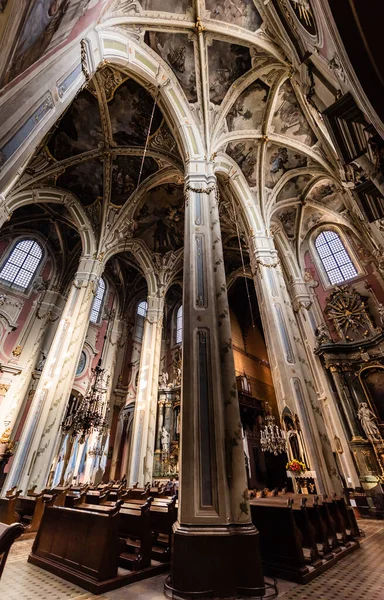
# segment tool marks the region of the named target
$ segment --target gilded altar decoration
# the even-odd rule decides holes
[[[296,459],[293,459],[286,464],[286,470],[291,472],[294,473],[301,473],[306,471],[307,469],[305,463]]]
[[[18,345],[13,349],[12,353],[14,357],[19,357],[21,355],[22,349],[21,345]]]
[[[350,286],[335,286],[334,290],[328,298],[327,297],[325,312],[328,317],[333,323],[336,331],[340,340],[348,342],[352,342],[358,339],[364,339],[377,331],[373,324],[369,310],[366,303],[366,299]]]

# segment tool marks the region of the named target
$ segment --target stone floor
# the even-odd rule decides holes
[[[359,521],[360,526],[367,534],[361,541],[361,548],[310,583],[304,586],[280,580],[278,581],[279,597],[285,600],[363,600],[384,600],[384,572],[383,567],[384,551],[384,521]],[[12,600],[86,600],[96,597],[77,586],[69,583],[27,562],[32,541],[15,542],[9,557],[0,584],[0,596]],[[166,575],[161,575],[97,597],[101,600],[164,600],[163,587]]]

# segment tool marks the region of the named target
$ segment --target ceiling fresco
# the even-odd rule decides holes
[[[342,195],[333,181],[329,180],[322,180],[314,186],[308,196],[308,200],[310,200],[321,203],[328,208],[335,211],[339,212],[344,209],[344,203]]]
[[[94,203],[97,198],[103,196],[103,162],[98,159],[83,162],[67,168],[65,172],[57,178],[57,187],[65,188],[69,190],[79,199],[82,204],[86,206]]]
[[[302,175],[294,177],[288,181],[286,183],[282,190],[279,193],[276,199],[277,202],[292,198],[299,198],[306,186],[313,177],[310,175]]]
[[[226,153],[239,165],[248,183],[251,188],[255,187],[257,182],[257,150],[258,142],[253,140],[248,140],[240,142],[233,142],[227,145]]]
[[[206,9],[210,11],[210,18],[228,22],[255,32],[262,25],[262,19],[252,0],[205,0]]]
[[[276,216],[277,216],[288,238],[293,239],[295,236],[296,231],[297,215],[297,208],[296,206],[290,207],[282,210],[278,212]]]
[[[116,157],[112,164],[112,177],[111,202],[116,206],[122,206],[137,187],[142,161],[142,156],[126,156],[123,155]],[[144,161],[142,170],[141,181],[143,181],[158,170],[158,166],[155,160],[148,156]]]
[[[209,82],[210,92],[210,98],[213,103],[220,104],[224,98],[228,90],[232,84],[252,67],[250,51],[247,47],[236,44],[230,44],[226,42],[217,40],[213,40],[212,44],[208,49]]]
[[[154,99],[145,89],[132,79],[127,79],[116,91],[112,100],[108,103],[113,137],[116,144],[120,146],[143,146],[145,143],[154,103]],[[162,120],[162,115],[160,110],[156,107],[151,129],[151,136],[160,128]]]
[[[55,130],[48,144],[48,148],[52,155],[57,160],[62,160],[75,155],[97,148],[99,144],[103,142],[104,138],[97,99],[85,89],[77,97],[66,112],[60,122],[59,127]]]
[[[310,126],[304,114],[299,105],[294,91],[290,82],[287,80],[280,88],[273,120],[271,131],[278,134],[282,134],[299,141],[309,146],[313,146],[316,143],[317,139]]]
[[[189,102],[193,103],[197,101],[196,79],[195,65],[194,46],[193,41],[189,40],[187,34],[158,32],[148,32],[146,36],[146,40],[149,46],[160,55],[163,60],[171,67],[184,91]]]
[[[247,89],[243,91],[234,103],[227,115],[227,123],[229,131],[233,131],[251,129],[260,131],[262,126],[265,109],[270,87],[258,78]]]
[[[265,183],[266,187],[272,189],[278,182],[285,173],[293,169],[307,166],[308,162],[308,158],[297,151],[292,149],[274,144],[269,144],[266,155],[265,166]]]
[[[191,0],[140,0],[140,3],[143,9],[144,10],[153,11],[157,11],[175,13],[182,14],[187,12],[187,10],[191,8]]]
[[[158,186],[147,193],[143,202],[137,211],[134,216],[134,237],[139,237],[144,240],[150,249],[155,252],[162,253],[178,249],[183,246],[184,230],[184,201],[183,186],[174,184],[165,184],[167,185]]]

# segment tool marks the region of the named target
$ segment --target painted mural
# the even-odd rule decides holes
[[[116,91],[112,99],[109,103],[109,109],[113,138],[117,145],[134,146],[141,146],[145,144],[151,116],[154,104],[154,100],[148,92],[132,79],[127,79]],[[161,125],[162,119],[161,111],[156,107],[152,124],[151,135],[154,135]]]
[[[2,82],[5,85],[36,62],[48,51],[61,42],[60,29],[65,29],[66,38],[79,19],[85,14],[90,0],[33,0],[29,5],[24,15],[16,17],[20,19],[20,34],[10,56],[9,65]]]
[[[263,82],[259,78],[243,91],[234,103],[227,115],[227,119],[228,129],[231,131],[252,129],[257,131],[261,130],[267,100],[270,88]]]
[[[299,105],[291,83],[287,80],[280,88],[271,129],[274,133],[286,135],[307,145],[312,146],[316,143],[317,139],[309,125],[304,114]]]
[[[142,160],[142,156],[126,156],[122,155],[117,157],[113,162],[112,167],[112,178],[111,203],[117,206],[122,206],[136,188],[141,167]],[[141,178],[141,183],[149,176],[153,174],[158,170],[158,166],[155,160],[151,157],[147,157],[144,162]]]
[[[335,211],[340,212],[345,208],[343,200],[343,196],[337,188],[334,182],[330,180],[322,180],[314,186],[308,196],[308,200],[310,200],[321,203],[328,208]]]
[[[280,202],[287,199],[296,198],[300,197],[305,187],[313,177],[310,175],[303,175],[294,177],[285,183],[284,187],[278,195],[276,201]]]
[[[186,95],[189,102],[196,102],[197,100],[194,48],[193,43],[186,34],[176,33],[149,32],[147,36],[147,42],[153,50],[159,54],[163,59],[171,67]]]
[[[266,164],[265,183],[266,187],[272,189],[278,182],[285,173],[293,169],[307,166],[308,160],[304,155],[292,149],[274,144],[270,144],[268,147],[266,157]]]
[[[297,207],[289,207],[289,208],[282,210],[277,215],[281,224],[282,224],[284,230],[288,238],[294,238],[295,234],[297,214]]]
[[[99,197],[103,195],[103,162],[99,160],[95,159],[69,167],[66,170],[57,180],[57,187],[65,188],[72,192],[80,201],[85,206],[92,204]]]
[[[102,128],[98,104],[96,98],[86,90],[79,94],[65,114],[62,119],[59,128],[54,130],[53,135],[48,144],[48,148],[55,159],[60,160],[97,148],[104,138]]]
[[[226,153],[239,165],[248,183],[251,188],[255,187],[257,182],[257,150],[258,142],[251,140],[247,140],[242,142],[233,142],[227,145]]]
[[[135,237],[142,237],[152,251],[160,253],[164,253],[182,247],[184,234],[184,199],[182,186],[173,184],[169,184],[155,187],[146,195],[145,200],[134,216],[134,221]]]
[[[175,13],[181,14],[186,13],[189,8],[191,8],[191,0],[176,0],[178,1],[170,0],[141,0],[140,4],[144,10],[153,11],[157,11]]]
[[[227,91],[234,82],[251,68],[251,58],[249,48],[235,44],[229,44],[223,41],[213,40],[212,44],[208,51],[209,80],[210,92],[210,100],[216,104],[220,104],[224,98]]]
[[[205,0],[206,9],[210,11],[211,18],[227,22],[247,29],[255,32],[262,25],[262,19],[253,2],[253,0]]]

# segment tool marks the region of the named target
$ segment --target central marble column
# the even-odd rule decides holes
[[[60,427],[72,386],[80,355],[89,324],[90,313],[102,266],[100,260],[84,257],[81,260],[51,346],[23,430],[11,469],[3,489],[7,490],[16,485],[24,491],[36,484],[38,490],[43,489],[46,484],[60,432]]]
[[[265,590],[260,558],[258,533],[252,523],[247,495],[247,485],[233,357],[227,293],[216,191],[216,182],[210,164],[197,163],[191,165],[186,180],[183,305],[183,369],[181,415],[181,441],[179,519],[174,528],[173,558],[170,579],[164,588],[167,597],[198,598],[202,594],[215,598],[263,595]]]

